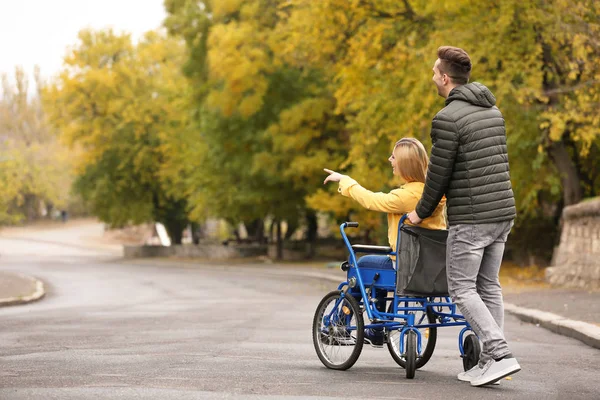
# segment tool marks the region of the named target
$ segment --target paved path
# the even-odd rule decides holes
[[[325,369],[318,360],[311,343],[310,326],[315,308],[321,297],[336,286],[333,282],[307,276],[306,269],[283,265],[208,265],[163,261],[122,262],[113,252],[85,247],[69,247],[52,240],[23,241],[0,238],[0,269],[40,277],[48,286],[45,300],[24,306],[0,308],[0,364],[0,399],[56,398],[61,399],[105,398],[110,399],[152,398],[161,399],[268,399],[299,398],[422,399],[445,398],[477,399],[500,398],[529,400],[554,398],[587,399],[600,397],[600,383],[597,378],[600,351],[510,316],[506,320],[506,333],[514,351],[524,370],[497,387],[477,389],[455,379],[461,365],[456,342],[456,330],[450,327],[442,331],[432,360],[411,380],[406,380],[385,349],[365,348],[357,364],[350,371],[338,372]]]
[[[118,246],[98,242],[99,224],[75,224],[66,229],[54,230],[0,232],[0,268],[6,276],[15,273],[38,277],[45,282],[47,294],[44,301],[21,306],[0,308],[0,363],[0,399],[58,398],[63,399],[101,398],[116,399],[148,398],[165,399],[361,398],[378,399],[488,398],[527,399],[567,398],[587,399],[600,397],[600,383],[597,379],[600,351],[509,315],[506,320],[507,337],[523,368],[511,381],[504,380],[499,387],[477,389],[456,380],[455,375],[461,368],[456,342],[457,329],[442,329],[433,358],[412,380],[406,380],[385,349],[365,348],[357,364],[350,371],[338,372],[325,369],[318,360],[311,343],[310,326],[315,307],[323,295],[337,286],[322,276],[341,276],[337,270],[310,269],[289,265],[223,264],[156,260],[123,262]],[[543,290],[538,293],[525,291],[508,295],[532,306],[557,307],[556,312],[572,311],[568,313],[596,318],[593,306],[584,311],[586,293],[566,294]]]

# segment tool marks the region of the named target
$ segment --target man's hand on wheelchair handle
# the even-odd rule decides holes
[[[416,211],[413,210],[412,212],[408,214],[408,218],[411,222],[412,223],[416,225],[420,224],[422,221],[422,219],[417,215]]]
[[[342,178],[344,175],[338,173],[334,171],[327,169],[325,169],[323,170],[329,174],[324,181],[324,185],[325,184],[328,182],[339,182]]]

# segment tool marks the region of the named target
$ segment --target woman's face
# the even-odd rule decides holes
[[[388,159],[391,165],[393,170],[393,174],[396,176],[398,176],[397,165],[396,159],[394,153],[394,152],[396,149],[394,147],[394,150]]]

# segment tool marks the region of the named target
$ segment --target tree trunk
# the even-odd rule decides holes
[[[232,225],[232,232],[235,238],[236,243],[240,244],[242,240],[239,229],[239,226],[237,225]]]
[[[276,230],[277,240],[277,260],[282,260],[283,258],[283,242],[281,222],[280,220],[277,220]]]
[[[563,207],[575,204],[581,201],[583,197],[583,193],[580,182],[581,182],[577,169],[562,139],[556,142],[551,142],[548,148],[548,154],[559,172],[563,189]]]
[[[272,220],[269,227],[269,235],[268,240],[269,238],[269,243],[273,243],[274,241],[274,230],[276,223],[276,221],[274,220]]]
[[[54,206],[52,202],[48,202],[46,205],[46,211],[47,213],[46,218],[51,219],[52,219],[52,215],[54,208]]]
[[[27,221],[30,222],[36,219],[38,215],[39,202],[37,196],[33,194],[26,194],[24,197],[23,207],[23,211]]]
[[[200,224],[196,222],[192,222],[191,225],[191,230],[192,240],[193,244],[198,245],[200,241],[201,237],[201,226]]]
[[[182,243],[183,230],[188,226],[189,222],[187,214],[187,202],[184,200],[180,200],[174,201],[168,198],[164,206],[160,207],[155,205],[155,220],[163,224],[171,240],[172,244],[178,245]],[[155,202],[156,205],[159,202]]]
[[[168,234],[171,240],[172,244],[178,245],[182,244],[183,231],[187,226],[187,221],[182,221],[178,219],[173,218],[171,219],[167,218],[163,223]]]
[[[371,235],[371,229],[365,229],[364,232],[363,239],[363,243],[366,244],[371,244],[370,233]]]
[[[287,220],[287,229],[285,234],[284,239],[287,240],[291,239],[292,235],[297,231],[298,227],[298,220],[294,218],[295,219],[291,219]]]
[[[307,210],[306,218],[307,222],[307,230],[306,239],[308,244],[307,249],[307,258],[311,259],[315,256],[316,250],[316,244],[318,227],[317,214],[312,210]]]
[[[550,143],[547,148],[548,155],[555,165],[560,175],[563,191],[563,207],[578,203],[582,198],[583,194],[581,186],[581,178],[571,155],[568,151],[565,140],[568,140],[569,132],[565,131],[560,141],[553,141],[548,137]],[[559,92],[555,90],[562,84],[565,83],[560,80],[564,78],[565,72],[561,70],[561,66],[555,59],[550,45],[544,41],[544,37],[539,33],[537,40],[542,46],[542,57],[544,65],[543,86],[544,91],[548,94],[548,100],[547,107],[551,108],[560,103]]]
[[[264,219],[256,219],[245,224],[249,239],[258,243],[264,243]]]

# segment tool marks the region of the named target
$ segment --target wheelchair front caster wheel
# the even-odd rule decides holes
[[[481,348],[479,340],[477,336],[473,334],[469,334],[464,338],[463,343],[463,348],[464,354],[462,355],[463,361],[463,365],[464,371],[468,371],[479,363]]]
[[[415,375],[416,368],[417,354],[417,334],[413,331],[408,331],[405,336],[406,336],[406,345],[405,349],[406,353],[405,355],[406,367],[405,365],[406,377],[408,379],[413,379]]]

